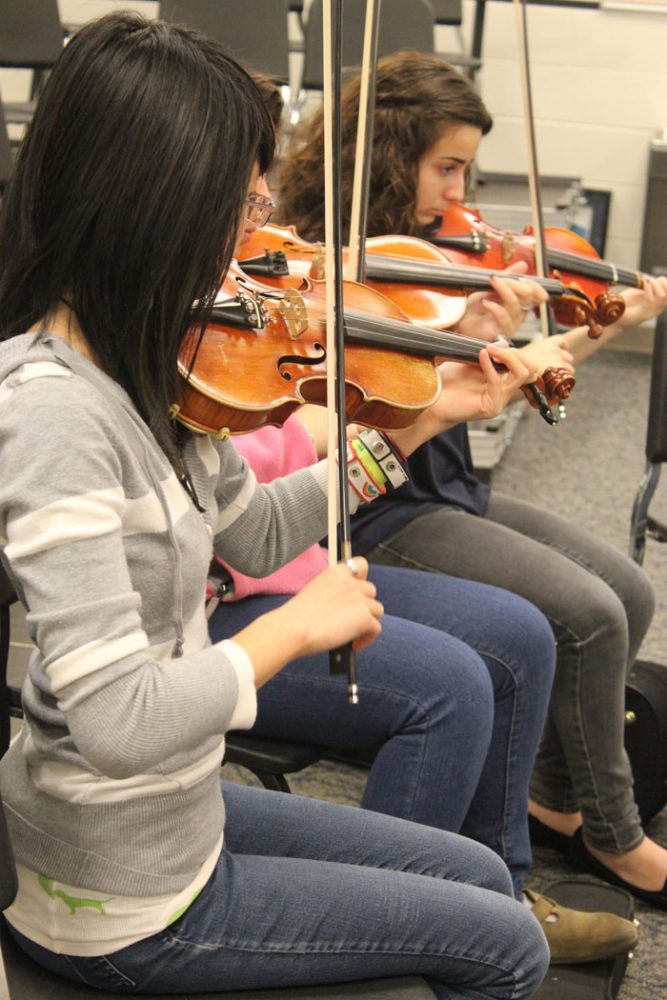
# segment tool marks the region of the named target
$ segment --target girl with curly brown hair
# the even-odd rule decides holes
[[[410,52],[404,52],[379,60],[377,73],[368,226],[369,234],[396,233],[418,235],[434,220],[427,210],[430,206],[418,203],[418,177],[420,160],[438,143],[445,123],[449,132],[462,129],[462,137],[469,133],[475,142],[491,130],[492,119],[481,100],[465,78],[437,57]],[[280,220],[295,226],[302,237],[316,241],[322,234],[323,204],[322,152],[324,140],[324,121],[321,107],[294,135],[295,145],[278,180],[277,190]],[[343,133],[342,142],[343,227],[346,234],[349,229],[360,85],[356,77],[344,89],[342,100]]]
[[[653,905],[667,908],[667,851],[644,835],[633,794],[632,772],[624,749],[624,680],[651,622],[655,603],[651,583],[640,567],[610,545],[560,515],[491,490],[474,475],[466,426],[462,424],[426,442],[409,458],[410,482],[353,518],[354,549],[374,563],[444,573],[505,588],[530,600],[549,618],[557,643],[557,667],[549,713],[531,785],[533,836],[557,846],[580,864]],[[437,221],[451,201],[463,201],[466,179],[481,140],[491,127],[491,118],[470,82],[436,57],[407,52],[379,60],[367,235],[424,233]],[[305,128],[305,137],[283,165],[278,193],[280,218],[309,240],[321,238],[323,230],[322,119],[319,111]],[[585,326],[523,349],[534,362],[544,352],[563,349],[576,364],[623,330],[659,313],[667,304],[667,278],[650,282],[644,290],[627,290],[625,316],[593,344]],[[503,323],[526,305],[519,289],[503,289],[503,280],[494,282],[494,296],[477,295],[457,329],[481,337],[504,332]],[[358,79],[345,86],[343,100],[343,213],[348,226],[359,92]]]

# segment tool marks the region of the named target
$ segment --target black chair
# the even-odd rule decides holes
[[[441,25],[453,26],[457,27],[461,25],[463,20],[462,5],[462,0],[429,0],[434,14],[435,23]]]
[[[378,980],[332,986],[308,987],[270,990],[197,994],[191,993],[157,997],[153,1000],[225,1000],[433,1000],[434,994],[421,979],[411,978]],[[18,947],[8,931],[4,920],[0,919],[0,997],[9,1000],[103,1000],[117,995],[80,985],[48,972],[37,965]],[[0,826],[0,908],[6,908],[13,898],[12,884],[15,874],[4,831]],[[3,992],[3,977],[6,977],[6,992]],[[4,826],[4,815],[0,819]]]
[[[159,17],[165,20],[183,24],[196,29],[221,43],[240,62],[247,68],[271,75],[287,82],[289,78],[288,39],[288,9],[294,7],[290,0],[212,0],[161,0],[159,7]]]
[[[643,562],[647,535],[660,542],[667,542],[667,526],[649,515],[649,508],[658,484],[663,463],[667,461],[667,311],[657,319],[654,337],[646,444],[645,448],[646,460],[645,471],[636,494],[631,518],[630,555],[639,565]]]
[[[266,789],[290,793],[290,788],[285,775],[299,772],[316,763],[330,753],[328,748],[290,741],[255,736],[249,732],[236,731],[225,734],[225,763],[230,763],[245,768],[255,775]]]
[[[378,48],[378,56],[384,56],[400,50],[409,49],[430,53],[434,52],[434,16],[432,7],[428,0],[382,0]],[[302,81],[302,87],[307,90],[323,90],[322,26],[322,0],[312,0],[305,25],[305,57]],[[356,69],[361,66],[366,8],[366,0],[343,0],[342,33],[342,59],[344,70]]]
[[[255,775],[265,788],[289,793],[291,789],[285,775],[297,773],[322,760],[340,762],[366,770],[370,768],[381,746],[340,749],[263,736],[240,731],[226,733],[225,742],[225,762],[245,768]]]
[[[27,69],[33,72],[30,100],[21,102],[2,102],[7,123],[27,125],[31,119],[45,74],[60,54],[64,41],[57,0],[21,0],[15,3],[9,2],[0,3],[0,67]]]
[[[4,920],[0,918],[0,1000],[101,1000],[115,995],[74,983],[46,971],[31,960],[16,944],[8,931]],[[403,977],[352,983],[297,988],[205,994],[211,1000],[433,1000],[433,993],[424,981],[417,977]],[[5,752],[9,743],[11,715],[21,716],[20,691],[7,685],[10,642],[10,609],[17,599],[6,573],[0,568],[0,756]],[[0,910],[5,910],[12,902],[16,893],[16,870],[0,798]],[[198,1000],[203,996],[189,993],[154,998],[156,1000]]]
[[[463,21],[463,7],[462,0],[429,0],[433,11],[436,26],[453,28],[457,36],[459,47],[458,51],[438,51],[438,55],[451,64],[460,67],[472,78],[474,74],[481,66],[481,59],[467,54],[461,28]]]
[[[9,661],[11,624],[10,619],[11,607],[17,600],[14,590],[3,568],[0,566],[0,757],[4,755],[9,745],[10,739],[11,716],[20,717],[21,713],[20,702],[20,691],[8,685],[7,676]]]
[[[13,154],[7,130],[7,127],[2,107],[0,105],[0,193],[4,190],[13,169]]]

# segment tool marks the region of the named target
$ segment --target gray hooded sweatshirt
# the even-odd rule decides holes
[[[193,435],[185,450],[186,465],[203,512],[198,511],[124,390],[56,337],[27,334],[0,343],[0,530],[3,562],[26,609],[28,628],[36,647],[22,693],[27,724],[0,764],[0,783],[17,860],[28,869],[75,886],[133,896],[177,893],[192,881],[222,835],[225,815],[218,774],[227,729],[252,726],[256,709],[252,668],[209,642],[204,611],[205,578],[213,550],[241,572],[258,577],[269,574],[323,536],[326,530],[326,462],[261,486],[231,443]]]

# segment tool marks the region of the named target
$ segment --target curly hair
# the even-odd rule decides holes
[[[420,230],[415,221],[417,175],[420,158],[439,140],[445,128],[471,124],[487,134],[492,126],[492,119],[470,82],[452,67],[436,56],[409,51],[392,54],[378,61],[367,232],[369,236],[390,233],[414,234]],[[324,227],[324,170],[323,165],[324,131],[323,112],[321,106],[312,117],[296,130],[290,150],[280,167],[277,188],[278,220],[295,226],[302,237],[311,240],[322,239]],[[342,208],[345,239],[349,231],[360,87],[360,78],[356,77],[342,89]]]

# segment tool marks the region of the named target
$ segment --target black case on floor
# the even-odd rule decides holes
[[[643,822],[647,822],[661,810],[667,801],[667,666],[656,662],[637,660],[633,666],[626,683],[626,713],[625,746],[632,766],[636,802]]]

